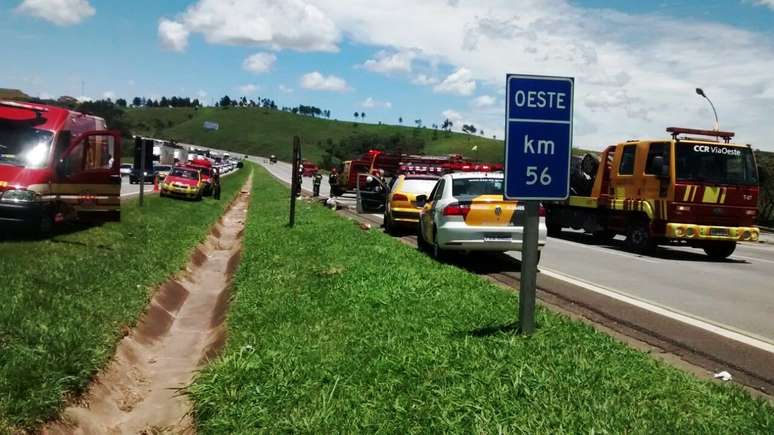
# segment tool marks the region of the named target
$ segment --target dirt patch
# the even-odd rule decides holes
[[[195,426],[190,414],[191,404],[181,391],[191,383],[197,370],[219,353],[226,341],[226,329],[224,323],[230,299],[229,285],[240,258],[241,239],[249,201],[249,188],[243,188],[239,196],[229,207],[219,223],[214,225],[207,240],[195,249],[185,273],[160,286],[136,328],[120,341],[112,361],[94,380],[82,400],[66,409],[59,420],[43,428],[42,434],[195,434]]]

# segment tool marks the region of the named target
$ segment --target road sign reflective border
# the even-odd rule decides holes
[[[507,74],[506,79],[505,148],[505,183],[504,194],[507,199],[526,200],[557,200],[566,199],[569,195],[569,172],[571,156],[573,129],[574,78],[564,77]]]

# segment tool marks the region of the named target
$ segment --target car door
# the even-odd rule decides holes
[[[76,212],[89,212],[116,211],[120,210],[120,191],[121,187],[120,164],[120,136],[117,132],[107,131],[93,131],[84,134],[77,138],[69,148],[63,152],[57,165],[55,192],[60,201],[69,204]]]
[[[437,217],[438,209],[437,205],[443,196],[443,192],[445,187],[445,180],[443,177],[436,185],[424,208],[423,215],[423,231],[425,235],[425,239],[430,243],[433,243],[433,227]]]

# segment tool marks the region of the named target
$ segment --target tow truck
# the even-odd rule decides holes
[[[193,159],[183,166],[199,170],[201,174],[201,180],[204,186],[202,192],[204,196],[211,196],[213,193],[213,173],[214,169],[212,163],[209,159],[199,157]]]
[[[48,233],[58,224],[72,219],[93,220],[120,220],[120,192],[121,186],[120,163],[120,133],[106,129],[106,122],[102,118],[54,106],[20,102],[0,101],[0,231],[19,225],[40,233]]]
[[[547,229],[550,236],[556,236],[566,227],[591,233],[601,240],[608,240],[619,234],[626,235],[626,246],[632,251],[645,254],[651,252],[657,245],[677,244],[703,249],[708,256],[715,259],[725,259],[733,253],[738,242],[755,242],[760,234],[756,226],[758,194],[758,170],[751,146],[731,143],[734,132],[670,127],[671,139],[651,140],[631,140],[607,147],[598,158],[589,154],[583,157],[575,157],[571,166],[571,196],[565,201],[545,203]]]

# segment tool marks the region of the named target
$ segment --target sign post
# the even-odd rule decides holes
[[[565,77],[534,76],[509,74],[506,79],[505,176],[505,198],[525,201],[525,220],[523,236],[519,307],[519,319],[520,331],[528,336],[536,330],[534,320],[537,267],[539,255],[539,214],[540,200],[565,200],[569,194],[569,168],[571,155],[573,124],[573,101],[574,79]]]
[[[301,177],[299,175],[299,170],[301,157],[300,146],[300,139],[298,136],[294,136],[293,141],[293,159],[292,164],[290,206],[289,227],[294,227],[295,217],[296,193],[300,190]]]

